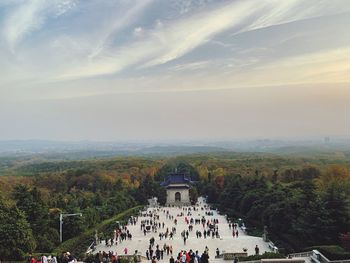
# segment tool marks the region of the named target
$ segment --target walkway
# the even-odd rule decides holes
[[[191,215],[188,215],[187,207],[180,208],[176,207],[161,207],[157,209],[149,207],[146,211],[160,216],[158,222],[162,224],[164,222],[165,226],[158,229],[156,233],[151,231],[145,235],[141,227],[141,221],[151,217],[139,216],[136,225],[130,225],[126,226],[132,235],[132,240],[126,240],[117,245],[110,247],[105,246],[105,241],[97,245],[95,252],[102,251],[106,252],[111,251],[115,252],[119,255],[124,254],[124,249],[128,248],[128,254],[133,254],[136,250],[144,257],[148,248],[150,238],[155,237],[155,244],[162,248],[165,244],[173,248],[174,258],[180,250],[198,250],[201,255],[207,245],[209,249],[210,262],[214,259],[216,249],[219,248],[220,253],[225,252],[229,253],[238,252],[243,252],[243,248],[246,248],[248,255],[255,254],[254,246],[258,245],[261,254],[269,250],[268,243],[263,241],[263,239],[259,237],[248,236],[238,227],[238,237],[234,237],[225,216],[218,214],[216,210],[211,210],[201,197],[196,207],[196,211],[190,211]],[[207,220],[217,219],[220,238],[204,237],[196,238],[196,230],[203,232],[204,229],[202,224],[193,224],[193,230],[189,232],[189,237],[185,244],[180,232],[188,230],[188,225],[184,219],[202,219],[203,216]],[[176,233],[173,238],[169,240],[169,238],[160,240],[159,233],[165,232],[167,228],[170,230],[176,226]],[[169,215],[177,219],[177,226],[174,221],[166,217],[167,211]],[[170,255],[168,257],[164,251],[164,261],[168,262]],[[213,215],[206,215],[209,211]]]

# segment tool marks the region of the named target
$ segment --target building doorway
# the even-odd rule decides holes
[[[181,193],[180,192],[176,192],[175,195],[175,202],[181,202]]]

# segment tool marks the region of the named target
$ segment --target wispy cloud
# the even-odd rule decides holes
[[[195,71],[217,68],[234,75],[240,73],[238,69],[250,69],[252,73],[262,60],[253,53],[269,55],[270,49],[253,45],[236,47],[235,41],[242,33],[251,32],[252,35],[259,30],[303,20],[345,12],[350,10],[347,0],[334,0],[331,4],[326,0],[291,0],[287,1],[273,0],[200,1],[171,1],[172,6],[175,2],[182,11],[171,19],[162,16],[162,9],[152,9],[160,8],[156,0],[130,1],[122,1],[110,3],[102,9],[102,14],[95,12],[95,7],[107,4],[102,2],[88,2],[73,0],[33,0],[29,1],[16,1],[6,4],[8,12],[3,19],[3,36],[13,52],[26,37],[32,41],[31,45],[23,45],[15,60],[18,65],[11,75],[12,65],[6,66],[4,61],[0,64],[7,72],[7,80],[26,78],[36,79],[41,82],[64,81],[96,77],[118,73],[122,76],[123,72],[139,74],[148,70],[160,74],[169,73],[169,69],[174,72]],[[59,18],[72,9],[77,10],[76,17],[67,20]],[[284,37],[275,39],[276,45],[283,45],[292,39]],[[211,46],[209,50],[204,49],[190,59],[180,60],[189,57],[203,46]],[[209,53],[225,50],[226,54],[220,59]],[[34,32],[41,30],[40,39],[36,40]],[[306,37],[305,33],[299,34],[297,31],[297,36]],[[50,32],[53,24],[55,31]],[[93,27],[89,27],[92,19]],[[162,2],[166,8],[167,3]]]
[[[42,14],[45,8],[46,4],[45,0],[35,0],[31,1],[28,1],[21,5],[16,9],[8,15],[6,22],[4,26],[4,34],[7,41],[12,50],[18,42],[27,34],[28,34],[32,31],[39,29],[43,24],[45,18],[43,14]]]
[[[93,50],[89,56],[91,59],[98,56],[100,54],[107,48],[108,48],[113,39],[114,36],[124,28],[137,20],[140,15],[154,0],[141,0],[143,1],[138,1],[133,4],[121,17],[115,17],[106,28],[103,28],[103,33],[98,42],[98,44],[94,50]]]
[[[51,1],[43,0],[31,0],[29,1],[13,1],[12,4],[13,5],[5,19],[3,27],[3,34],[8,43],[11,50],[13,51],[18,43],[22,40],[28,35],[34,31],[38,30],[44,25],[45,21],[49,15],[59,16],[65,13],[76,5],[76,0],[55,0]]]
[[[278,72],[279,77],[277,78],[280,83],[284,82],[311,83],[316,81],[328,83],[346,82],[350,81],[350,65],[349,61],[350,55],[350,46],[332,50],[325,50],[282,59],[276,62],[266,64],[258,69],[264,72]]]
[[[178,64],[170,68],[171,70],[180,71],[185,71],[189,70],[193,71],[194,70],[203,69],[209,66],[210,65],[210,61],[197,61],[199,62],[195,62],[183,64]]]
[[[154,138],[205,138],[243,136],[299,135],[350,134],[350,125],[338,117],[350,113],[349,102],[350,64],[350,34],[348,28],[350,21],[350,0],[109,0],[0,0],[0,100],[1,138],[109,139],[132,139],[145,137]]]
[[[171,22],[167,22],[164,26],[142,31],[144,38],[120,47],[101,50],[98,51],[99,56],[95,56],[84,65],[61,76],[64,78],[76,78],[116,73],[136,64],[140,68],[150,67],[160,65],[172,61],[181,57],[207,42],[216,35],[225,31],[230,31],[232,35],[281,24],[315,17],[327,14],[327,9],[323,3],[316,7],[314,3],[306,4],[305,1],[297,0],[284,1],[266,0],[257,1],[255,0],[247,0],[243,1],[235,1],[229,4],[226,3],[212,10],[209,9],[185,18]],[[344,8],[333,9],[332,12],[343,12]]]

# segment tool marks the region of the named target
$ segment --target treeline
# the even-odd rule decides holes
[[[158,195],[163,189],[152,179],[158,169],[158,163],[149,161],[140,162],[122,160],[119,164],[118,161],[103,163],[104,168],[108,166],[113,168],[103,170],[99,166],[91,168],[91,164],[84,168],[64,170],[60,172],[44,173],[29,177],[11,177],[12,181],[4,177],[0,177],[3,183],[0,195],[0,260],[21,260],[30,252],[50,253],[59,245],[59,219],[60,213],[82,213],[82,217],[64,217],[63,234],[63,241],[74,237],[93,227],[100,222],[136,205],[146,203],[148,198],[154,195]]]
[[[258,227],[261,231],[266,225],[270,236],[279,248],[284,248],[286,252],[300,251],[308,247],[318,245],[341,245],[340,234],[348,232],[350,228],[349,198],[350,194],[350,173],[347,168],[335,166],[322,173],[317,168],[306,168],[298,170],[286,170],[280,176],[276,171],[269,177],[261,176],[257,170],[254,175],[247,176],[236,174],[229,174],[217,176],[213,176],[209,173],[208,177],[203,179],[199,187],[201,194],[207,195],[209,202],[217,205],[219,209],[233,219],[243,218],[249,228]]]
[[[98,171],[109,170],[114,170],[120,172],[130,172],[130,170],[134,168],[142,170],[142,169],[150,167],[158,167],[164,164],[164,162],[161,158],[157,160],[148,158],[126,157],[96,159],[93,158],[84,160],[51,160],[47,158],[42,159],[34,155],[34,156],[23,158],[0,157],[0,175],[13,175],[36,176],[40,174],[47,173],[63,172],[64,171],[81,169]]]
[[[194,202],[199,194],[204,195],[221,210],[233,218],[243,217],[249,228],[255,227],[261,230],[266,225],[272,240],[277,241],[277,245],[289,251],[302,249],[307,246],[325,244],[339,244],[339,234],[349,231],[348,201],[350,194],[350,178],[348,169],[342,166],[325,169],[326,166],[315,165],[320,162],[315,160],[313,165],[309,165],[312,160],[282,158],[270,155],[225,153],[220,155],[211,154],[192,155],[168,159],[124,158],[79,161],[34,163],[28,160],[18,162],[6,159],[3,172],[13,176],[0,176],[0,251],[1,259],[19,259],[29,252],[50,252],[59,244],[59,213],[82,213],[83,217],[68,217],[64,219],[63,240],[67,240],[126,209],[139,204],[146,204],[149,197],[157,196],[161,204],[165,203],[166,193],[159,183],[176,168],[180,172],[185,172],[195,183],[191,191],[191,198]],[[31,176],[18,176],[25,173]]]

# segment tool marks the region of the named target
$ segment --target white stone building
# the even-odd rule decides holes
[[[185,174],[179,173],[171,173],[165,180],[162,184],[162,186],[166,187],[167,196],[166,205],[175,206],[179,206],[190,205],[190,197],[189,192],[191,181],[189,178],[187,178]]]

